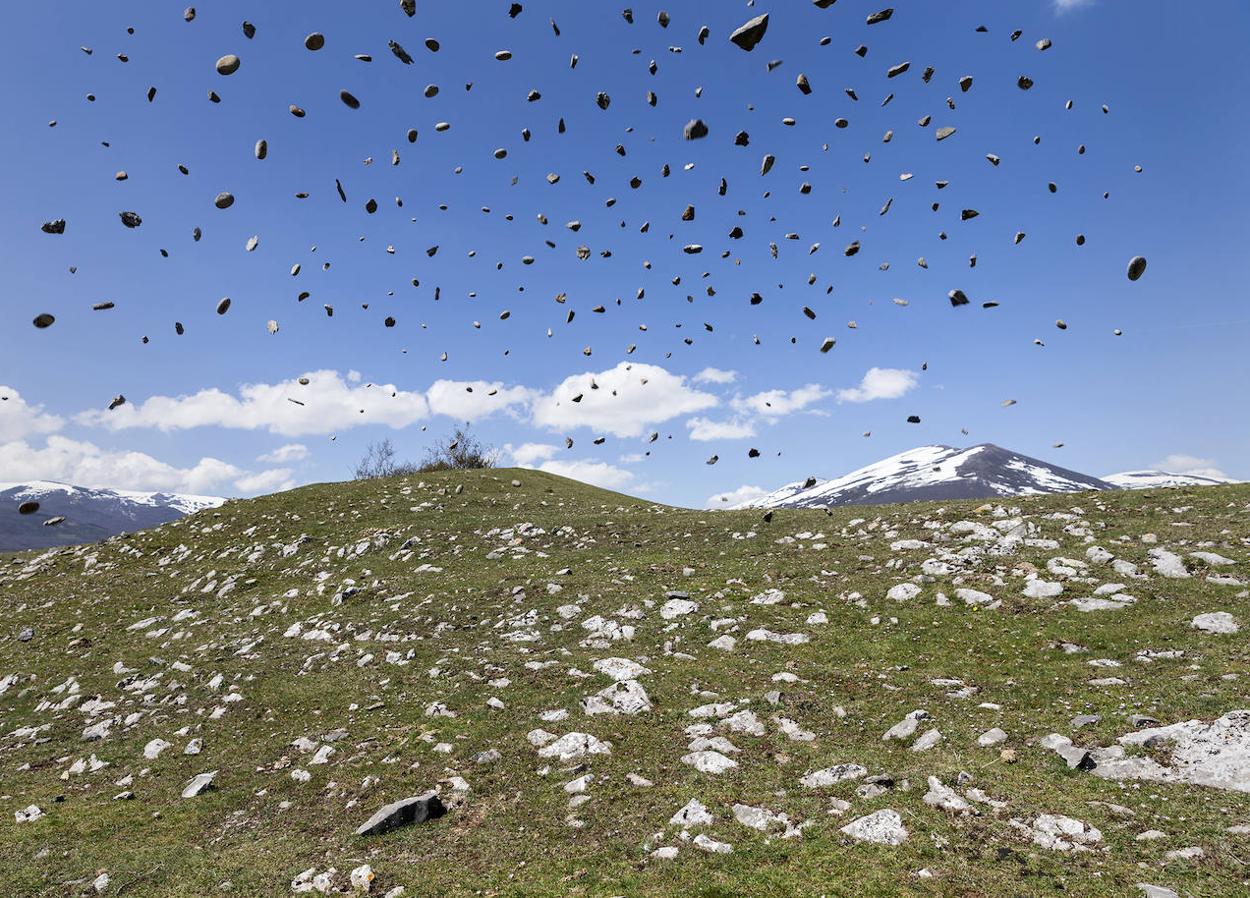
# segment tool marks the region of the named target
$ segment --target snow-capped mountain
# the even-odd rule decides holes
[[[36,481],[24,484],[0,483],[0,551],[15,551],[94,542],[116,534],[150,528],[205,509],[220,507],[225,502],[224,498],[155,492],[150,493],[88,488],[47,481]],[[30,512],[28,503],[38,503],[38,509]],[[29,511],[24,515],[20,510],[23,506]]]
[[[1181,474],[1152,470],[1125,472],[1109,475],[1101,479],[1123,489],[1147,489],[1192,486],[1206,486],[1233,483],[1238,481],[1225,478],[1217,478],[1192,474]]]
[[[939,445],[921,447],[896,455],[832,480],[795,482],[763,496],[740,504],[736,508],[808,507],[880,504],[916,501],[988,498],[1017,495],[1118,489],[1106,481],[1063,468],[989,444],[963,449]]]

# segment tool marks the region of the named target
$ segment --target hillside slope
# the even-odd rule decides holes
[[[319,887],[347,893],[352,873],[376,895],[701,895],[1130,896],[1139,881],[1203,897],[1243,894],[1250,843],[1250,721],[1244,628],[1250,625],[1250,485],[814,511],[710,512],[663,508],[529,470],[455,473],[308,488],[226,506],[101,544],[13,556],[0,569],[0,795],[0,879],[12,895],[287,896]],[[369,837],[354,831],[386,803],[438,789],[446,815]]]

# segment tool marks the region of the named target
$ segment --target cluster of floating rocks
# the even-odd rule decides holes
[[[864,134],[853,111],[863,96],[876,89],[883,91],[882,109],[904,92],[912,99],[927,96],[932,109],[915,124],[898,119],[879,140],[890,148],[904,127],[930,128],[935,138],[927,163],[938,170],[951,169],[965,156],[986,159],[999,177],[1026,177],[1007,148],[965,146],[956,118],[962,103],[979,108],[981,88],[988,82],[1014,83],[1019,89],[1018,104],[995,115],[1014,118],[1040,115],[1033,97],[1063,81],[1051,76],[1052,64],[1061,60],[1063,49],[1045,36],[1024,42],[1022,29],[995,35],[988,27],[970,22],[968,27],[986,42],[1001,39],[1009,44],[1020,67],[1044,69],[1045,73],[999,72],[991,61],[999,54],[986,43],[984,60],[976,74],[945,72],[904,59],[878,66],[864,41],[921,14],[919,10],[882,9],[867,15],[840,8],[836,3],[817,0],[812,4],[757,15],[719,35],[684,9],[672,15],[661,11],[652,27],[635,17],[632,8],[617,12],[588,7],[578,13],[591,18],[609,46],[599,53],[612,54],[617,47],[631,75],[635,72],[634,58],[642,59],[642,51],[626,44],[640,28],[657,28],[647,39],[687,33],[695,46],[670,45],[668,67],[717,82],[718,90],[734,90],[743,102],[746,112],[692,115],[679,134],[648,133],[646,126],[629,124],[638,110],[603,90],[579,64],[579,52],[570,54],[567,77],[585,100],[557,110],[555,135],[542,135],[536,126],[522,128],[519,138],[523,144],[535,142],[548,148],[537,164],[547,166],[557,157],[578,161],[588,193],[574,201],[584,205],[566,226],[570,234],[598,235],[601,245],[562,245],[551,235],[549,218],[542,207],[505,215],[506,222],[534,221],[524,239],[534,247],[519,258],[522,268],[537,264],[548,267],[548,274],[567,284],[554,297],[557,306],[546,308],[559,314],[565,326],[571,325],[581,303],[568,299],[577,295],[584,264],[598,256],[606,260],[625,253],[611,244],[608,234],[628,227],[644,235],[666,235],[671,250],[655,246],[653,253],[628,260],[644,271],[662,270],[676,292],[689,289],[690,282],[705,281],[706,287],[686,295],[688,303],[728,293],[728,302],[771,308],[794,277],[779,274],[774,297],[765,297],[761,290],[742,283],[737,271],[743,256],[736,248],[740,241],[758,240],[771,258],[792,267],[794,262],[782,248],[793,241],[806,245],[806,256],[818,254],[824,241],[803,235],[797,223],[786,230],[784,218],[794,204],[788,194],[794,190],[800,198],[820,193],[812,182],[823,166],[813,162],[793,163],[794,156],[810,150],[791,130],[816,100],[846,113],[835,116],[825,141],[859,140],[864,144],[863,162],[868,166],[874,162],[870,146],[878,141]],[[780,131],[747,130],[748,114],[756,111],[757,96],[766,96],[785,61],[771,57],[754,72],[745,64],[735,67],[726,79],[724,64],[708,55],[720,44],[742,62],[763,51],[800,50],[781,45],[770,25],[773,17],[795,20],[814,30],[828,25],[839,37],[824,36],[813,40],[819,51],[845,41],[848,54],[832,67],[824,55],[820,74],[796,73],[794,94],[785,99]],[[335,28],[327,26],[324,31],[309,32],[301,42],[318,66],[343,56],[368,65],[374,63],[375,55],[383,58],[376,67],[360,69],[359,86],[339,89],[337,99],[351,114],[370,106],[372,98],[383,93],[373,78],[430,77],[453,71],[442,56],[443,40],[430,34],[418,42],[388,38],[385,51],[348,54]],[[275,46],[276,37],[246,20],[239,25],[238,46],[216,46],[206,57],[203,69],[208,102],[232,109],[246,102],[246,94],[225,95],[227,84],[232,88],[242,79],[253,89],[256,82],[245,79],[269,79],[273,61],[286,48]],[[662,191],[653,195],[654,219],[607,218],[615,215],[616,196],[595,197],[606,181],[594,173],[617,159],[629,158],[630,142],[648,140],[675,154],[693,154],[690,162],[666,162],[660,170],[661,187],[637,173],[621,185],[631,192],[650,188]],[[913,196],[918,187],[913,172],[926,160],[910,158],[897,180],[913,197],[882,195],[879,215],[935,216],[944,214],[944,208],[956,209],[959,228],[1002,227],[1002,253],[1025,241],[1026,231],[1015,222],[987,223],[979,209],[958,206],[962,187],[949,177],[939,177],[933,183],[931,196],[922,201]],[[747,177],[736,162],[717,174],[711,196],[670,179],[674,174],[693,170],[702,158],[698,146],[722,142],[741,149],[765,143],[756,175],[766,187],[762,200],[770,203],[767,223],[761,222],[757,232],[750,234],[752,220],[764,217],[764,213],[730,209],[721,200],[746,190]],[[512,3],[506,11],[514,41],[507,48],[484,47],[470,39],[465,50],[474,65],[513,67],[521,59],[527,62],[568,43],[555,19],[541,21],[520,3]],[[282,166],[296,176],[300,175],[299,154],[277,137],[252,134],[239,140],[249,148],[247,165]],[[553,186],[561,182],[562,173],[544,168],[540,174],[517,160],[517,153],[493,143],[480,147],[460,146],[470,157],[488,158],[511,168],[509,186],[541,178]],[[230,221],[270,218],[280,210],[258,208],[261,201],[255,196],[237,196],[230,190],[208,189],[204,195],[220,213],[229,212]],[[297,205],[323,193],[333,204],[335,196],[349,211],[358,202],[369,217],[381,210],[377,197],[358,198],[351,179],[345,173],[334,180],[333,190],[300,189],[293,197]],[[847,259],[870,252],[878,256],[881,272],[890,271],[891,256],[903,251],[873,239],[869,220],[856,223],[858,237],[846,245],[842,255]],[[209,308],[218,316],[241,313],[257,317],[270,335],[278,335],[280,313],[253,300],[234,302],[225,297]],[[656,91],[659,62],[652,58],[636,73],[640,87],[636,101],[646,109],[662,102]],[[717,222],[714,230],[728,235],[722,249],[678,237],[679,230],[697,220],[701,228],[708,219]],[[199,31],[216,11],[185,12],[188,63],[204,54]],[[945,296],[954,311],[972,306],[976,301],[967,290],[953,283],[955,272],[943,273],[948,283],[929,292],[938,303]],[[417,261],[434,260],[440,248],[436,243],[414,252],[409,241],[398,235],[388,238],[385,253],[391,256],[413,255]],[[374,110],[392,121],[418,153],[420,129],[403,120],[413,117],[409,109]],[[324,110],[311,110],[292,102],[287,112],[311,128],[339,128],[339,121],[324,119]],[[828,317],[829,307],[810,300],[795,309],[795,323],[813,328]],[[544,106],[543,89],[533,87],[510,98],[502,94],[491,94],[493,104],[518,102],[526,111]],[[73,252],[80,248],[65,217],[44,220],[41,231],[66,242]],[[807,345],[822,355],[832,353],[838,340],[826,331],[802,337],[791,336],[789,343]],[[391,26],[398,30],[423,23],[414,4],[403,0]],[[479,185],[487,198],[495,180],[479,168],[456,166],[455,173]],[[142,212],[130,209],[115,213],[126,230],[146,232]],[[634,325],[625,326],[623,302],[617,298],[615,310],[600,302],[587,308],[599,316],[615,312],[623,330],[633,331]],[[44,331],[53,326],[59,315],[74,313],[68,310],[40,311],[32,319],[35,327]],[[1129,281],[1140,281],[1147,269],[1146,257],[1138,254],[1126,264]],[[1070,172],[1055,172],[1039,192],[1043,196],[1059,192]],[[714,253],[726,267],[720,271],[692,269],[690,265]],[[523,340],[555,335],[555,323],[529,332],[508,331]],[[406,326],[399,314],[389,311],[377,316],[381,325],[387,329]],[[278,262],[277,267],[306,282],[301,260]],[[429,82],[418,92],[427,99],[447,96],[436,80]],[[1048,100],[1068,111],[1076,110],[1079,99],[1051,94]],[[172,322],[172,332],[179,337],[200,322],[197,318]],[[452,131],[456,122],[435,119],[428,127],[437,135]],[[193,177],[188,165],[173,160],[170,177]],[[133,183],[141,173],[122,170],[113,175],[116,182]],[[186,230],[197,244],[204,233],[199,224],[187,222]],[[259,233],[246,242],[245,251],[263,253]],[[91,305],[92,310],[104,311],[125,303],[125,298]],[[138,102],[150,104],[158,101],[158,88],[152,85]],[[400,169],[402,155],[398,147],[389,149],[391,169]],[[710,304],[703,330],[710,334],[717,331]],[[511,309],[497,315],[502,327],[513,329]],[[495,90],[496,80],[485,74],[478,92]],[[978,302],[985,309],[997,308],[1002,302],[987,295]],[[144,50],[117,54],[122,64],[141,57]],[[697,109],[704,93],[701,85],[686,102]],[[647,286],[639,284],[632,291],[639,303],[647,299]],[[1058,318],[1057,327],[1065,332],[1075,327],[1070,318]],[[1087,235],[1080,227],[1074,241],[1079,248],[1087,245]],[[313,296],[312,289],[299,290],[295,302],[302,303]],[[692,346],[695,338],[680,330],[681,346]],[[160,225],[161,239],[177,228],[164,221]],[[1078,141],[1075,159],[1085,158],[1086,142]],[[620,142],[600,140],[601,134],[619,132]],[[321,306],[327,316],[334,316],[336,303],[326,302]],[[934,237],[940,244],[953,236],[943,228]],[[837,86],[834,77],[861,82],[855,86]],[[901,309],[910,306],[910,299],[895,297],[893,303]],[[818,288],[816,273],[806,277],[807,288]],[[300,403],[315,406],[317,396],[301,396]],[[782,240],[762,238],[762,234],[785,232]],[[1089,105],[1091,109],[1111,113],[1108,104]],[[921,255],[916,264],[927,272],[930,263]],[[552,262],[540,261],[540,253],[555,252]],[[412,288],[422,289],[422,277],[411,277]],[[681,212],[673,218],[661,206],[673,206]],[[488,290],[471,290],[465,299],[472,300]],[[494,270],[503,271],[507,260],[495,259]],[[861,335],[867,330],[852,320],[849,326]],[[436,353],[441,363],[448,360],[448,351],[441,349]],[[820,154],[828,153],[832,144],[824,142],[819,145]],[[831,222],[835,230],[843,225],[840,213]],[[908,415],[905,421],[919,424],[921,415]],[[213,30],[213,43],[221,44],[221,31]],[[432,298],[439,301],[442,289],[434,285]],[[833,283],[824,286],[825,297],[834,294]],[[469,259],[478,257],[476,248],[466,247]],[[557,141],[562,149],[558,153],[545,141]],[[595,350],[588,344],[580,350],[587,357]],[[465,83],[466,94],[474,91],[475,81]],[[526,284],[516,283],[517,294],[525,294]],[[625,345],[625,355],[634,353],[635,343]],[[1131,171],[1144,174],[1141,164],[1132,164]],[[383,70],[382,64],[400,66],[398,71]],[[396,208],[404,208],[402,196],[395,196]],[[229,120],[214,127],[234,129]],[[481,207],[484,214],[496,214],[489,205]],[[161,257],[169,257],[169,247],[160,247]],[[753,335],[751,345],[763,345],[758,335]],[[449,210],[451,203],[440,202],[439,211]],[[465,104],[450,107],[465,115]],[[969,257],[969,266],[976,267],[977,254]],[[643,323],[636,326],[644,332],[654,330]],[[146,345],[152,338],[145,332],[140,339]],[[472,328],[482,329],[482,322],[473,319]],[[139,42],[134,26],[126,31]],[[96,57],[91,65],[100,66],[105,60]],[[428,331],[428,323],[421,322],[419,332]],[[84,53],[95,56],[91,47],[82,47]],[[527,321],[542,313],[532,309]],[[968,67],[979,64],[975,57],[968,60]],[[1022,209],[1019,216],[1023,221],[1030,213]],[[369,156],[364,163],[372,166],[375,157]],[[1035,346],[1044,346],[1044,341],[1034,338]],[[1032,142],[1036,146],[1043,141],[1038,135]],[[1122,262],[1104,267],[1118,269]],[[414,56],[419,45],[425,52]],[[216,56],[210,69],[206,61]],[[974,233],[984,239],[984,230]],[[971,241],[974,231],[965,231]],[[263,64],[251,65],[259,57]]]

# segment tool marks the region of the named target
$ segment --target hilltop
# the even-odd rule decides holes
[[[706,512],[661,507],[534,471],[499,469],[314,486],[223,506],[99,544],[10,556],[0,568],[0,790],[8,822],[0,825],[0,877],[11,895],[274,896],[369,889],[375,895],[820,895],[1135,895],[1137,882],[1203,897],[1244,894],[1250,835],[1250,726],[1245,629],[1250,623],[1250,485],[1101,492],[821,510]],[[354,832],[385,804],[436,790],[444,815],[377,835]]]

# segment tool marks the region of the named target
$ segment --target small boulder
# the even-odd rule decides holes
[[[842,833],[856,840],[879,844],[896,846],[905,841],[909,834],[902,822],[900,815],[892,809],[883,809],[855,820],[840,829]]]
[[[424,794],[403,799],[385,805],[356,829],[356,834],[361,836],[380,835],[409,824],[426,822],[441,816],[445,813],[446,809],[436,793],[429,792]]]
[[[187,799],[196,797],[213,788],[213,783],[218,771],[211,771],[199,774],[192,778],[182,792],[180,797]]]

